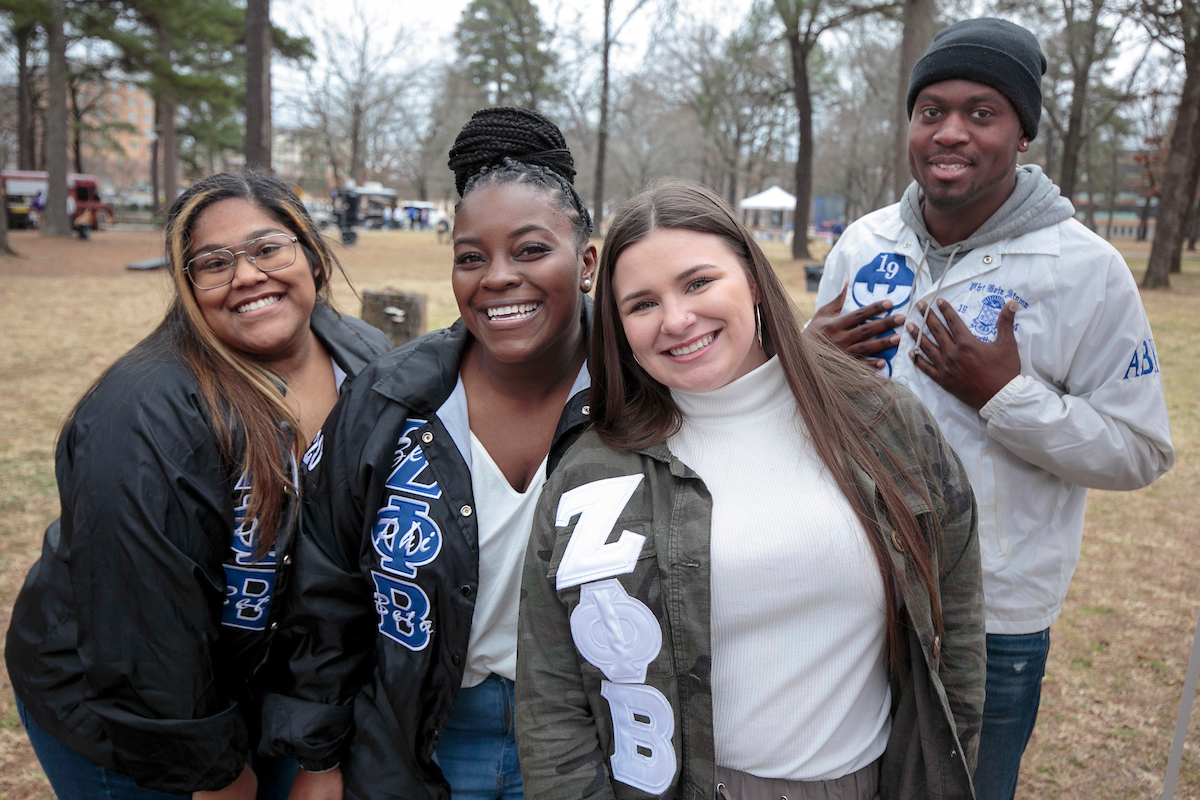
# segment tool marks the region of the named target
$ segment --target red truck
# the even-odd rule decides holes
[[[41,171],[4,170],[0,175],[7,201],[8,228],[13,229],[37,227],[41,214],[38,204],[44,205],[47,194],[47,172]],[[102,228],[115,219],[112,205],[102,202],[98,191],[96,177],[86,174],[69,173],[67,179],[68,194],[75,199],[75,217],[94,210],[97,228]]]

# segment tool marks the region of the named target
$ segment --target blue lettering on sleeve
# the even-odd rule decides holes
[[[1153,339],[1147,339],[1140,343],[1135,349],[1124,373],[1123,380],[1161,372]]]
[[[380,619],[378,629],[382,635],[414,651],[425,649],[434,631],[429,616],[431,606],[429,598],[419,585],[401,578],[416,579],[418,568],[432,563],[440,553],[443,538],[440,528],[430,515],[429,500],[440,499],[442,493],[422,450],[410,436],[425,424],[424,420],[410,419],[405,422],[394,454],[392,471],[385,484],[385,502],[376,515],[372,533],[372,544],[382,572],[372,571],[375,586],[374,601]]]
[[[430,641],[432,630],[432,623],[428,618],[430,607],[429,599],[423,590],[415,584],[372,571],[375,587],[374,598],[376,610],[380,617],[378,628],[381,634],[415,652],[424,649]]]
[[[223,606],[221,623],[223,626],[255,631],[262,631],[266,629],[275,577],[274,572],[268,569],[252,569],[226,564],[224,568],[226,579],[226,595]]]
[[[441,549],[442,537],[440,529],[428,513],[429,505],[421,501],[393,495],[388,500],[388,504],[378,512],[372,535],[373,546],[380,560],[380,567],[388,572],[410,578],[416,577],[416,567],[427,565],[435,560]]]
[[[431,499],[437,499],[441,497],[440,487],[431,474],[428,481],[424,482],[419,480],[429,464],[419,445],[412,448],[410,452],[400,462],[391,473],[386,483],[387,488]]]

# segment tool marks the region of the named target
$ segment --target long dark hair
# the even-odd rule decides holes
[[[216,174],[197,181],[175,200],[168,211],[165,229],[166,255],[175,293],[167,313],[152,336],[162,335],[195,375],[226,468],[248,472],[254,481],[245,518],[257,520],[255,553],[260,558],[270,550],[283,523],[287,497],[299,491],[292,476],[292,462],[280,436],[285,422],[295,434],[289,454],[298,461],[308,444],[300,440],[298,420],[286,402],[278,379],[264,365],[223,343],[205,322],[183,267],[190,257],[193,228],[203,211],[223,199],[241,199],[260,207],[296,236],[312,271],[318,300],[331,301],[330,279],[334,270],[345,273],[297,195],[280,179],[260,171]],[[84,395],[80,405],[105,378],[105,371]]]
[[[881,531],[872,523],[865,499],[856,491],[852,465],[860,467],[874,482],[902,550],[930,595],[933,628],[941,635],[942,623],[937,578],[932,565],[930,537],[940,540],[940,530],[924,532],[883,459],[896,468],[900,465],[875,427],[895,403],[894,387],[820,337],[802,333],[798,312],[764,254],[731,209],[717,194],[693,182],[670,180],[655,184],[630,199],[615,217],[604,243],[598,270],[594,327],[588,363],[591,374],[590,416],[603,442],[616,449],[635,449],[665,442],[682,424],[682,414],[667,389],[637,364],[623,330],[613,289],[613,273],[623,250],[658,229],[685,229],[719,236],[737,257],[758,293],[764,346],[769,355],[776,354],[819,456],[872,536],[868,536],[884,581],[887,620],[886,635],[888,661],[894,675],[903,672],[903,635],[896,588],[903,577],[896,569]],[[857,413],[853,398],[871,397],[877,413],[869,420]],[[903,471],[912,489],[929,500],[923,481]]]

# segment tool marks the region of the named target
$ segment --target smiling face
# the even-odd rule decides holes
[[[765,363],[767,357],[757,340],[755,310],[757,295],[736,255],[718,235],[683,229],[658,229],[621,251],[613,272],[613,293],[622,325],[633,354],[642,368],[655,380],[669,388],[698,392],[717,390]]]
[[[207,290],[192,289],[203,318],[216,336],[229,347],[266,362],[284,359],[294,354],[310,334],[310,318],[316,299],[315,281],[303,248],[296,246],[296,261],[289,267],[265,274],[248,262],[245,255],[238,255],[233,281],[225,286]],[[231,198],[214,203],[202,211],[192,227],[189,258],[274,233],[293,235],[280,221],[259,206],[243,199]]]
[[[909,129],[908,151],[911,171],[925,193],[927,213],[964,216],[979,225],[988,219],[1007,199],[1015,186],[1017,154],[1028,147],[1016,110],[1002,94],[990,86],[965,80],[957,79],[935,83],[923,88],[916,98]]]
[[[583,339],[582,323],[583,281],[593,279],[597,249],[589,243],[580,248],[572,222],[555,204],[545,188],[525,183],[484,185],[470,192],[461,202],[454,224],[454,262],[452,285],[462,319],[487,356],[510,365],[566,357],[578,351]]]

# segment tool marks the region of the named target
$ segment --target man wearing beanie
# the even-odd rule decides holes
[[[1052,623],[1058,617],[1080,555],[1087,487],[1126,491],[1146,486],[1172,466],[1174,457],[1157,353],[1137,288],[1121,254],[1075,219],[1073,206],[1038,166],[1016,164],[1037,133],[1046,60],[1034,35],[1021,27],[995,18],[960,21],[939,33],[912,72],[908,94],[910,167],[915,178],[899,203],[872,213],[849,226],[827,259],[812,326],[913,390],[927,404],[966,466],[978,504],[987,629],[987,684],[975,782],[980,800],[1013,799],[1021,759],[1035,722]]]

